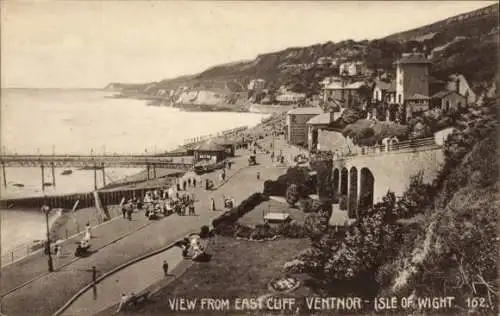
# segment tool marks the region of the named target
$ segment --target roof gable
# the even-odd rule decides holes
[[[296,115],[305,114],[303,115],[310,114],[314,114],[318,115],[323,113],[323,111],[321,108],[317,107],[298,107],[300,108],[293,109],[287,112],[289,113],[286,114],[291,115]]]
[[[463,96],[457,92],[452,90],[443,90],[433,95],[431,98],[436,99],[440,99],[445,97],[451,94],[456,94],[462,97],[465,97]]]

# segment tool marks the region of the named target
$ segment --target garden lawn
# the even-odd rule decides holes
[[[239,224],[251,227],[255,226],[259,224],[264,224],[263,218],[264,214],[270,211],[279,213],[281,212],[290,214],[291,219],[296,221],[299,224],[303,224],[306,214],[298,209],[292,208],[286,203],[279,202],[271,199],[271,200],[263,202],[258,205],[252,210],[240,218],[238,221]]]
[[[301,251],[307,248],[310,243],[308,239],[292,239],[280,238],[276,240],[267,242],[255,242],[239,240],[229,237],[215,236],[210,241],[208,252],[214,256],[209,263],[195,263],[187,269],[185,273],[150,298],[151,302],[133,312],[123,313],[132,315],[171,315],[182,314],[186,316],[186,312],[175,312],[170,309],[168,299],[174,297],[223,297],[227,298],[242,297],[255,297],[269,293],[268,282],[276,277],[284,275],[283,263],[292,260]],[[116,310],[116,306],[98,314],[105,316]],[[209,314],[205,310],[204,315]]]

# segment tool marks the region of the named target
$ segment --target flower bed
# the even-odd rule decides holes
[[[293,277],[289,276],[284,276],[286,277],[282,277],[272,280],[268,285],[269,290],[280,293],[288,293],[293,291],[299,287],[301,283],[300,282],[300,281]]]
[[[258,242],[273,241],[275,240],[280,236],[276,235],[270,238],[258,239],[246,238],[240,237],[236,237],[237,240],[241,240],[250,241]]]

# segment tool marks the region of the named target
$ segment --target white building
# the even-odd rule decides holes
[[[306,94],[304,93],[297,93],[289,91],[276,96],[276,100],[281,104],[291,104],[303,102],[306,100]]]
[[[266,81],[263,79],[260,78],[251,80],[248,86],[248,90],[260,91],[264,89]]]

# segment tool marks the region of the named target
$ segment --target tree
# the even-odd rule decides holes
[[[360,119],[362,119],[364,116],[361,110],[354,108],[346,108],[342,114],[341,118],[340,118],[344,124],[344,125],[348,125],[353,123]]]
[[[345,238],[341,239],[333,232],[329,232],[320,238],[316,238],[310,251],[298,258],[304,262],[304,271],[317,279],[331,280],[352,280],[368,273],[374,273],[375,269],[381,264],[386,256],[394,256],[398,249],[396,246],[399,227],[390,219],[395,205],[395,199],[389,195],[383,202],[376,205],[370,210],[366,216],[362,216],[357,222],[348,228]],[[307,223],[312,226],[313,217]]]

